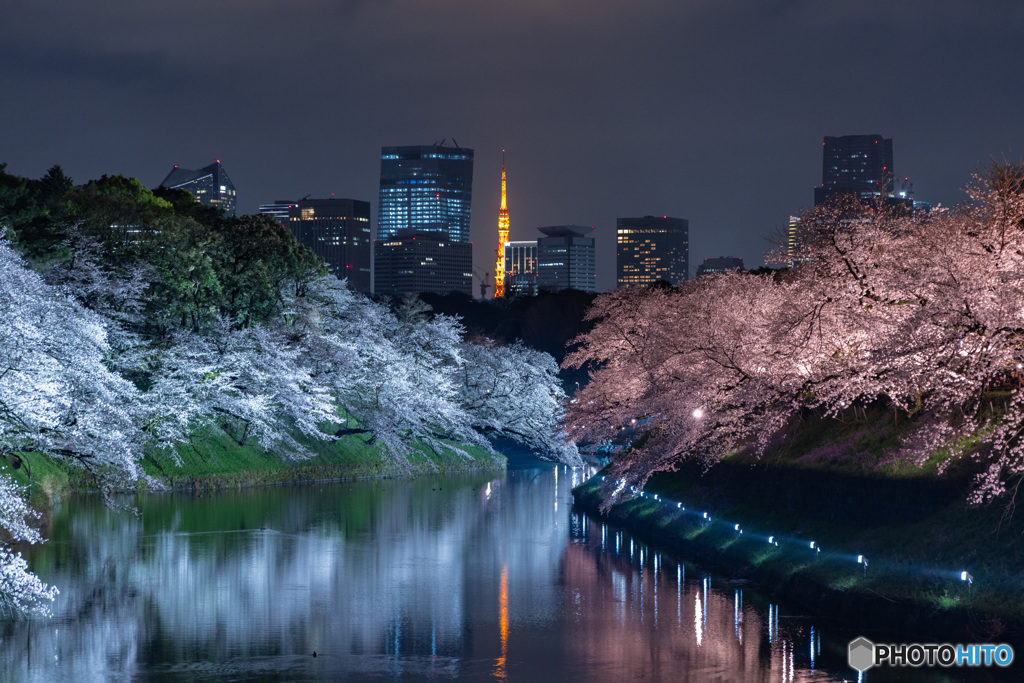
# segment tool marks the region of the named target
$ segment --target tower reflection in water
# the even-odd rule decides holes
[[[742,586],[723,586],[621,532],[571,510],[571,489],[592,473],[547,465],[533,468],[412,480],[374,481],[244,490],[201,497],[177,493],[135,497],[141,517],[117,514],[92,497],[74,497],[55,510],[47,544],[31,549],[31,563],[62,590],[51,619],[0,623],[0,679],[16,682],[143,680],[190,681],[238,680],[535,680],[582,681],[829,680],[822,668],[821,640],[831,647],[833,669],[848,672],[834,645],[806,620],[792,619]]]

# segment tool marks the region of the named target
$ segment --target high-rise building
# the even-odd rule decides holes
[[[219,159],[212,164],[199,170],[184,169],[176,165],[161,184],[162,187],[185,190],[192,194],[198,202],[210,206],[223,209],[227,216],[234,216],[236,212],[236,188],[222,167]]]
[[[586,235],[594,228],[568,225],[537,228],[544,236],[537,240],[537,252],[538,288],[553,291],[572,289],[588,292],[596,292],[595,247],[595,239]]]
[[[503,157],[501,181],[501,195],[498,224],[499,237],[496,252],[495,287],[494,298],[500,298],[505,296],[505,245],[508,239],[509,229],[509,217],[506,198],[506,176],[503,149]]]
[[[790,215],[788,220],[787,243],[787,249],[788,265],[792,268],[795,264],[797,259],[796,255],[801,245],[801,218],[798,216]]]
[[[472,149],[441,145],[432,146],[382,147],[377,240],[382,240],[395,235],[399,230],[410,229],[429,232],[443,232],[449,241],[468,243],[470,239],[470,223],[474,153]]]
[[[261,214],[273,216],[282,226],[287,227],[289,226],[291,208],[297,206],[297,202],[292,200],[276,200],[272,203],[258,205],[258,213]]]
[[[537,259],[538,241],[506,241],[504,247],[505,296],[531,296],[536,295],[538,286]]]
[[[472,243],[452,242],[442,232],[405,229],[385,240],[375,242],[375,293],[400,297],[408,294],[429,293],[444,294],[459,292],[472,296]]]
[[[826,136],[823,141],[823,159],[822,184],[814,189],[814,204],[818,206],[837,194],[852,194],[864,200],[885,200],[893,195],[893,153],[892,140],[878,135],[852,135],[837,137]]]
[[[729,271],[743,271],[744,267],[742,257],[719,257],[715,258],[705,258],[703,262],[698,266],[696,273],[696,277],[717,273],[723,273]]]
[[[388,278],[407,275],[408,265],[394,268],[390,265],[402,260],[402,253],[417,253],[424,248],[419,244],[413,245],[413,233],[431,233],[439,245],[466,245],[453,249],[443,246],[433,258],[442,260],[437,268],[431,267],[416,276],[415,282],[426,291],[444,294],[451,291],[471,293],[472,281],[470,226],[474,153],[472,149],[446,145],[388,147],[382,148],[377,238],[374,251],[375,265],[374,283],[376,293],[394,293],[398,288],[407,291],[407,280],[393,282]],[[463,262],[464,251],[471,255],[468,267]]]
[[[330,273],[341,279],[347,279],[350,289],[367,293],[371,291],[371,262],[372,246],[369,202],[351,199],[328,198],[299,200],[289,207],[288,227],[299,242],[311,248],[315,254],[324,260]]]
[[[617,218],[617,286],[643,286],[662,280],[678,285],[688,279],[688,220],[670,217],[645,216],[641,218]]]

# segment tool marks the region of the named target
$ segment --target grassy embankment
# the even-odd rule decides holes
[[[965,501],[979,464],[969,457],[950,462],[941,476],[938,467],[950,454],[935,452],[923,467],[894,461],[888,456],[903,431],[893,413],[876,408],[837,420],[811,416],[793,425],[759,459],[749,452],[732,453],[704,474],[698,465],[686,465],[676,472],[655,474],[645,488],[646,495],[612,507],[611,520],[654,542],[678,549],[685,557],[740,578],[750,579],[809,609],[828,615],[831,611],[860,627],[921,633],[948,638],[955,634],[976,639],[1024,639],[1024,510],[1007,519],[1005,501],[970,508]],[[598,482],[591,481],[576,488],[577,505],[596,513]],[[975,578],[972,586],[959,579],[964,569]],[[856,555],[868,557],[866,572]],[[808,547],[811,540],[821,547],[820,554]],[[979,438],[972,448],[980,452],[984,447]],[[708,525],[701,513],[708,512],[713,521]],[[766,542],[769,535],[780,542],[778,546]],[[993,405],[1006,397],[994,393]]]
[[[489,469],[504,469],[506,462],[502,455],[493,456],[481,447],[463,447],[472,457],[468,459],[452,450],[437,454],[423,444],[413,444],[405,465],[397,464],[379,443],[369,445],[367,436],[349,435],[335,442],[307,439],[303,442],[315,455],[306,459],[292,460],[266,450],[250,442],[242,445],[220,430],[206,429],[197,432],[189,443],[181,444],[175,449],[182,463],[176,464],[171,453],[153,450],[147,452],[142,463],[145,472],[170,487],[198,490],[346,478],[404,476]],[[95,489],[94,479],[82,470],[61,461],[35,453],[21,456],[29,464],[14,470],[5,468],[19,484],[30,485],[29,496],[35,508],[45,507],[71,492]]]

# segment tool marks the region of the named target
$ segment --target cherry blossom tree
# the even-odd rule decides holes
[[[1020,391],[1014,390],[1004,414],[988,415],[984,395],[998,376],[1018,368],[1024,319],[1024,175],[1019,168],[996,167],[988,178],[980,178],[964,206],[915,216],[903,208],[842,200],[806,213],[797,268],[775,275],[728,274],[700,279],[676,290],[620,290],[598,298],[589,316],[598,323],[565,362],[575,367],[594,363],[593,381],[577,396],[567,418],[572,436],[592,440],[613,437],[618,430],[639,420],[637,446],[615,462],[612,470],[627,483],[642,484],[652,472],[672,468],[683,458],[704,458],[709,465],[728,451],[751,446],[760,449],[795,414],[810,407],[834,416],[852,404],[883,401],[910,423],[901,447],[893,456],[921,463],[940,446],[962,456],[962,446],[982,430],[991,447],[973,456],[985,459],[986,474],[979,478],[972,500],[978,502],[1000,495],[1024,470],[1024,449],[1019,438],[1024,422]]]
[[[5,240],[0,239],[0,356],[0,454],[16,466],[25,452],[37,452],[84,467],[100,481],[101,489],[136,479],[142,474],[137,463],[141,444],[134,411],[139,392],[133,385],[108,369],[104,362],[109,351],[104,320],[42,281],[39,275],[27,269]],[[11,609],[45,609],[43,601],[52,600],[56,592],[29,573],[21,555],[0,547],[0,603]],[[21,491],[4,475],[0,479],[0,524],[6,537],[32,543],[41,541],[39,534],[25,523],[29,513]]]
[[[482,431],[511,438],[554,460],[575,466],[582,464],[575,444],[564,431],[561,423],[566,398],[557,377],[558,367],[550,354],[532,349],[520,343],[504,346],[487,343],[482,344],[466,343],[461,347],[462,361],[459,373],[461,403],[474,420],[474,426]]]

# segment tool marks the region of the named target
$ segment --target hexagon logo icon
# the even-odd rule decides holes
[[[848,652],[848,662],[851,667],[861,673],[874,665],[874,644],[862,636],[849,643]]]

